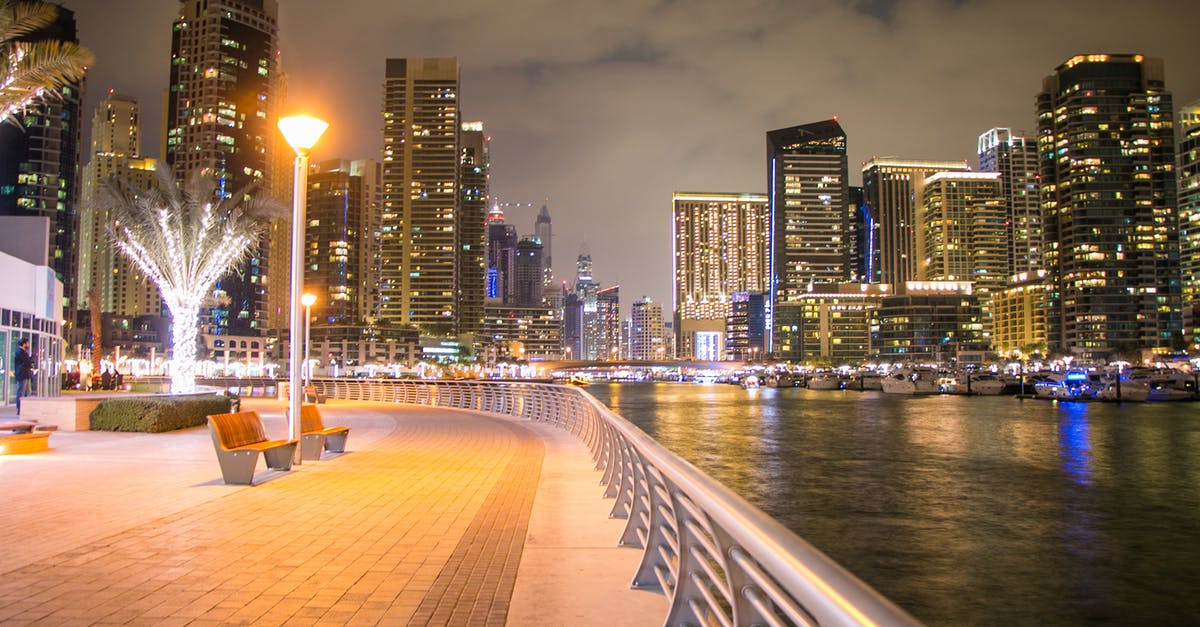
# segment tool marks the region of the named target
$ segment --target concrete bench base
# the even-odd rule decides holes
[[[36,432],[15,433],[0,436],[0,455],[23,454],[42,452],[48,450],[48,440],[51,432],[43,431],[34,431]]]
[[[22,399],[22,418],[27,415],[37,420],[40,425],[51,425],[62,431],[86,431],[90,429],[90,415],[100,401],[112,396],[78,396],[72,395],[57,397],[27,397]]]

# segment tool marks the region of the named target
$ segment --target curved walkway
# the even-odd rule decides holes
[[[548,426],[477,413],[366,403],[333,403],[321,407],[327,423],[352,426],[348,453],[301,466],[289,473],[267,472],[260,461],[257,486],[224,486],[206,428],[168,434],[55,433],[48,454],[0,457],[0,526],[9,538],[0,554],[0,624],[411,624],[420,625],[583,624],[661,624],[667,604],[661,596],[627,588],[640,552],[614,547],[622,523],[604,517],[612,502],[603,500],[585,448],[570,435]],[[273,436],[286,432],[281,403],[250,400],[245,407],[259,411]]]

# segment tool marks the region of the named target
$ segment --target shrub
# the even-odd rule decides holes
[[[212,395],[191,395],[187,396],[162,396],[107,399],[100,402],[90,415],[90,426],[91,430],[157,433],[205,425],[207,415],[230,412],[230,399],[224,396]]]

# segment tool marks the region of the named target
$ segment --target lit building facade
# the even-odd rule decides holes
[[[516,227],[505,223],[503,211],[494,206],[487,216],[487,244],[485,286],[485,299],[492,302],[511,303],[515,295],[515,269],[516,247],[518,240]]]
[[[984,338],[980,312],[969,282],[909,282],[901,293],[883,297],[871,320],[871,329],[873,352],[877,359],[894,363],[946,363],[950,361],[981,363],[990,350]]]
[[[384,85],[383,122],[383,182],[381,320],[396,324],[412,324],[435,336],[453,333],[458,323],[456,278],[461,257],[458,253],[460,148],[459,64],[455,58],[387,59]]]
[[[522,307],[542,307],[543,277],[544,266],[543,261],[543,248],[541,242],[535,237],[526,237],[517,242],[514,268],[515,272],[515,292],[513,304]]]
[[[1144,349],[1165,352],[1182,340],[1180,271],[1172,96],[1165,88],[1163,60],[1134,55],[1094,54],[1071,57],[1046,78],[1037,100],[1038,134],[1046,243],[1045,258],[1050,275],[1054,315],[1050,322],[1050,351],[1066,351],[1084,358],[1133,354]]]
[[[621,327],[619,285],[614,285],[597,290],[596,295],[597,308],[596,313],[597,325],[600,331],[597,347],[597,359],[605,359],[614,360],[620,358],[621,334]]]
[[[553,272],[552,258],[553,236],[552,221],[547,204],[542,206],[535,220],[534,235],[541,243],[543,247],[543,253],[542,257],[544,278],[543,285],[547,288],[552,287],[554,277]]]
[[[671,356],[666,353],[665,331],[662,308],[661,304],[646,297],[634,302],[631,308],[631,318],[629,358],[635,360],[658,360]]]
[[[1200,350],[1200,294],[1200,100],[1180,109],[1178,139],[1178,179],[1180,218],[1180,235],[1183,317],[1185,340],[1192,350]]]
[[[991,341],[991,299],[1007,283],[1008,249],[1006,220],[999,172],[944,172],[932,175],[924,181],[922,201],[921,224],[918,235],[922,256],[918,277],[925,281],[969,281],[973,283],[973,292],[981,308],[984,340]]]
[[[725,319],[725,332],[723,360],[757,360],[766,356],[765,348],[767,316],[770,303],[770,296],[767,292],[751,293],[733,293],[731,314]],[[712,360],[710,351],[697,351],[696,358]]]
[[[923,181],[937,172],[961,172],[969,170],[965,161],[937,161],[911,160],[883,157],[870,160],[863,165],[864,199],[878,224],[879,282],[900,285],[917,278],[920,253],[917,243],[919,225],[918,212],[921,206]]]
[[[311,313],[314,323],[320,325],[356,323],[365,324],[378,316],[380,210],[382,205],[380,164],[372,160],[330,160],[320,162],[309,172],[305,237],[304,282],[305,290],[318,296]]]
[[[1007,286],[994,295],[992,302],[993,335],[992,340],[994,350],[1001,355],[1032,355],[1035,351],[1045,355],[1048,347],[1048,323],[1050,315],[1049,286],[1045,269],[1034,273],[1023,273],[1013,276]]]
[[[847,205],[849,232],[848,250],[849,258],[849,271],[847,279],[849,283],[878,283],[880,278],[879,265],[879,233],[878,222],[871,208],[865,201],[864,190],[861,186],[849,186],[848,191],[848,200]]]
[[[797,328],[788,335],[794,339],[794,346],[787,352],[790,360],[817,365],[837,366],[861,364],[873,354],[871,327],[872,317],[890,291],[890,284],[843,284],[824,286],[804,295],[791,307]]]
[[[675,192],[673,196],[673,258],[675,326],[679,334],[677,341],[680,358],[723,359],[725,320],[732,312],[734,293],[767,292],[768,286],[770,224],[766,195],[756,194]],[[699,351],[699,344],[718,349],[715,356],[708,349]]]
[[[770,275],[775,302],[793,299],[815,284],[845,281],[848,264],[848,221],[845,209],[848,197],[846,134],[835,119],[767,132],[768,202],[772,230]]]
[[[59,319],[72,320],[77,303],[79,218],[81,184],[80,169],[82,146],[82,106],[85,82],[79,81],[57,88],[37,98],[11,120],[0,124],[0,216],[45,217],[50,220],[49,246],[44,264],[52,268],[64,288]],[[59,7],[56,21],[41,29],[17,38],[24,41],[53,40],[79,43],[73,11]]]
[[[460,202],[457,252],[459,256],[459,269],[456,274],[459,318],[457,333],[462,334],[476,334],[482,331],[486,281],[488,230],[486,218],[490,192],[490,138],[485,134],[482,122],[466,122],[462,124],[460,139]]]
[[[291,155],[275,125],[279,113],[281,78],[278,59],[278,8],[276,0],[182,0],[172,29],[170,74],[164,116],[163,158],[181,179],[202,168],[218,180],[218,192],[227,198],[242,192],[247,185],[259,184],[257,194],[270,194],[274,162]],[[210,335],[253,335],[262,333],[268,325],[269,249],[266,236],[244,264],[218,281],[213,306],[202,313],[202,324]],[[287,268],[277,271],[277,289],[287,291],[289,280]]]
[[[0,378],[0,406],[16,404],[16,378],[10,374],[11,359],[22,339],[30,339],[29,353],[36,359],[33,388],[37,396],[59,396],[62,388],[60,378],[62,361],[64,357],[62,314],[63,287],[54,270],[46,264],[52,222],[47,216],[0,216],[0,274],[4,279],[6,288],[0,291],[0,351],[5,369]]]
[[[497,348],[497,356],[515,359],[549,359],[562,357],[564,352],[560,334],[562,326],[562,322],[556,310],[547,307],[497,306],[487,305],[485,310],[484,333]]]
[[[1043,230],[1040,196],[1038,181],[1039,169],[1035,136],[1005,128],[993,128],[980,135],[977,142],[978,168],[980,172],[996,172],[1000,174],[1001,195],[1005,207],[1007,227],[1007,265],[1006,276],[1035,272],[1042,268]]]
[[[100,310],[121,317],[158,316],[162,314],[162,300],[158,287],[124,254],[111,245],[107,233],[109,215],[101,200],[101,187],[111,176],[118,176],[137,189],[150,189],[158,184],[156,160],[140,157],[140,108],[136,99],[111,92],[98,104],[92,116],[90,158],[83,171],[83,200],[80,210],[78,289],[74,300],[81,310],[90,307],[86,293],[94,287],[99,290]]]

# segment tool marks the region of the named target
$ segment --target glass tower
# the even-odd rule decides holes
[[[458,248],[460,163],[459,64],[455,58],[387,59],[383,95],[383,186],[381,318],[385,322],[416,325],[428,333],[444,335],[458,330]]]
[[[254,182],[259,185],[256,195],[269,194],[273,161],[285,147],[276,126],[279,84],[277,4],[276,0],[182,0],[172,30],[170,75],[165,114],[164,159],[181,179],[198,169],[216,176],[219,194],[229,198]],[[268,246],[266,236],[243,265],[218,281],[215,304],[202,316],[209,334],[251,335],[260,333],[267,325]],[[276,289],[287,290],[288,280],[286,268],[278,275]]]
[[[1052,287],[1049,341],[1051,350],[1064,350],[1082,357],[1136,356],[1141,349],[1165,351],[1181,340],[1181,295],[1172,95],[1165,89],[1163,61],[1138,55],[1094,54],[1071,57],[1046,78],[1037,100],[1038,136],[1046,243],[1045,257]]]

